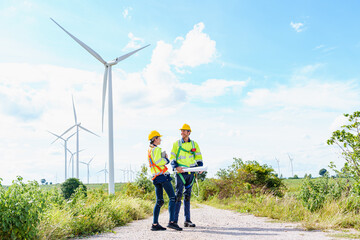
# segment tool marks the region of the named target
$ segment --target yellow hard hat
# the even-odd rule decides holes
[[[162,137],[162,135],[160,135],[160,133],[158,131],[154,130],[152,131],[151,132],[148,137],[148,140],[150,140],[155,137],[158,136],[158,137]]]
[[[189,125],[188,124],[184,124],[180,130],[187,130],[191,131],[191,129]]]

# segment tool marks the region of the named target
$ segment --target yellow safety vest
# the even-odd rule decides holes
[[[202,160],[202,155],[200,151],[200,149],[198,145],[195,141],[192,140],[189,142],[182,143],[182,139],[179,139],[181,140],[174,142],[172,150],[170,159],[172,160],[176,160],[179,166],[188,167],[192,167],[197,166],[197,162]]]
[[[161,148],[157,147],[151,148],[151,146],[148,150],[148,155],[149,165],[151,172],[152,176],[152,180],[153,180],[158,176],[167,172],[168,168],[164,165],[167,164],[167,160],[166,159],[161,157]]]

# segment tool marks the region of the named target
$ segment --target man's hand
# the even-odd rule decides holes
[[[177,167],[176,169],[178,173],[184,173],[183,168],[184,167]]]
[[[202,174],[203,172],[204,171],[200,171],[199,174]]]

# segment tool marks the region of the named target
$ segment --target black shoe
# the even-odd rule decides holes
[[[190,221],[185,221],[184,223],[184,227],[195,227],[196,225]]]
[[[173,222],[169,222],[169,225],[168,223],[167,227],[178,231],[182,231],[183,229],[179,227],[177,223]]]
[[[159,224],[156,225],[152,224],[151,231],[162,231],[167,229],[163,227]]]

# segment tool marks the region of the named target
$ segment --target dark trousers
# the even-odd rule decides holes
[[[176,193],[175,214],[175,222],[178,222],[179,212],[181,207],[181,203],[183,192],[184,191],[184,209],[185,221],[191,221],[190,218],[190,201],[192,188],[192,184],[194,177],[194,173],[182,173],[182,175],[185,181],[185,186],[179,175],[180,174],[176,174],[175,182],[176,186]]]
[[[169,198],[169,204],[168,208],[169,212],[169,221],[171,222],[176,220],[174,220],[175,202],[175,195],[174,190],[172,186],[171,181],[163,181],[165,182],[158,183],[154,183],[156,196],[156,202],[153,213],[153,222],[154,224],[158,223],[158,219],[160,211],[160,209],[164,203],[163,194],[163,189],[165,190]]]

